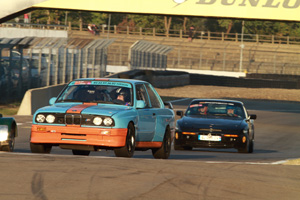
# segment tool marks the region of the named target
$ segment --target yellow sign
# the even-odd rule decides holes
[[[62,0],[47,0],[42,3],[36,4],[32,7],[39,8],[45,8],[64,9],[108,12],[131,13],[156,14],[169,15],[192,16],[237,18],[250,19],[277,20],[300,21],[300,0]]]

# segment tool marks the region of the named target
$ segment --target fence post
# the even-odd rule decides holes
[[[238,33],[235,33],[235,41],[238,42]]]
[[[156,32],[155,28],[153,28],[153,36],[157,35],[156,34],[155,32]]]
[[[180,30],[180,38],[184,37],[183,36],[183,32],[181,28]]]
[[[142,27],[139,27],[139,35],[142,35]]]
[[[222,41],[224,41],[224,32],[222,32]]]
[[[256,42],[259,43],[259,36],[260,35],[256,34]]]
[[[79,27],[80,25],[79,30],[82,31],[82,30],[83,26],[82,28],[83,24],[82,20],[80,20]]]
[[[70,22],[69,21],[68,26],[69,31],[73,30],[72,29],[72,23]]]
[[[118,26],[114,25],[114,34],[117,34],[117,27]]]
[[[208,40],[210,40],[210,39],[211,34],[209,30],[208,32]]]
[[[287,36],[287,44],[289,44],[289,36]]]

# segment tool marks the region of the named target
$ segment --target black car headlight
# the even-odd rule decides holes
[[[243,128],[243,133],[246,134],[248,134],[249,131],[246,127],[244,130]]]

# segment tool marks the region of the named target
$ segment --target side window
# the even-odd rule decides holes
[[[152,107],[157,108],[161,108],[161,104],[156,94],[153,89],[149,84],[145,84],[149,95]]]
[[[146,90],[143,84],[138,84],[134,87],[136,87],[136,100],[143,100],[145,102],[146,106],[146,108],[149,108],[150,106],[148,96],[146,92]]]

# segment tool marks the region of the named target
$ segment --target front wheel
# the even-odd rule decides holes
[[[52,146],[53,145],[48,144],[44,144],[30,143],[30,148],[32,153],[42,153],[49,154],[51,152]]]
[[[169,128],[167,128],[162,144],[163,145],[159,148],[152,149],[152,153],[154,158],[159,159],[168,159],[169,155],[170,157],[171,147],[171,142],[172,144],[171,137],[171,133]]]
[[[252,141],[250,141],[249,137],[246,137],[246,141],[247,140],[244,146],[240,148],[238,148],[238,152],[241,153],[252,153],[253,151],[253,149],[252,149],[251,150],[251,145],[253,144]],[[252,148],[254,147],[252,145]]]
[[[128,126],[127,134],[126,138],[126,142],[124,147],[114,149],[115,156],[120,157],[132,157],[134,153],[135,149],[135,131],[134,127],[132,123],[131,122]]]

